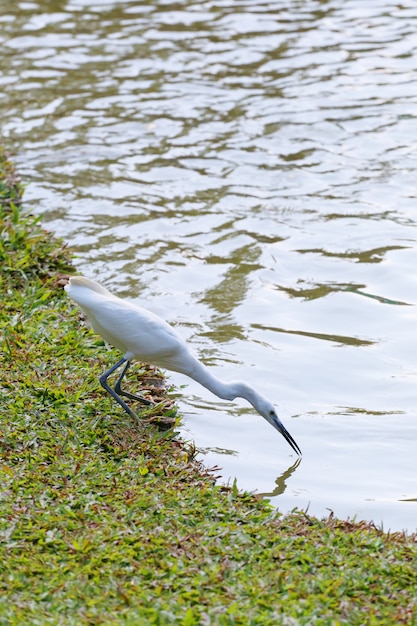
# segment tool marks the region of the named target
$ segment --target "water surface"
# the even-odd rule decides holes
[[[417,256],[416,202],[417,9],[414,3],[379,0],[365,5],[357,0],[236,2],[230,0],[139,3],[135,0],[35,1],[10,3],[0,11],[0,108],[2,141],[14,153],[24,181],[28,181],[27,200],[78,254],[78,269],[123,296],[131,297],[176,325],[205,363],[222,379],[245,379],[277,405],[281,418],[304,452],[300,463],[284,440],[242,401],[232,404],[219,400],[193,382],[173,374],[184,416],[183,436],[196,442],[208,466],[219,465],[224,482],[237,478],[240,487],[267,494],[282,511],[308,507],[311,513],[371,519],[387,528],[415,530],[417,515],[416,449],[417,431],[416,396]]]

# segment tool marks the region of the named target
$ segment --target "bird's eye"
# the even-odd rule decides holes
[[[270,410],[270,413],[269,413],[271,417],[275,416],[275,411],[274,410]]]

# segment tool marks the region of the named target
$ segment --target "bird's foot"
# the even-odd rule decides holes
[[[116,385],[114,389],[119,396],[121,395],[126,397],[132,400],[137,401],[148,406],[153,406],[153,403],[149,400],[145,398],[142,396],[130,393],[131,392],[124,391],[121,387]]]

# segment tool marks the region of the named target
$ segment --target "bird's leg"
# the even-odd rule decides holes
[[[101,375],[99,379],[102,386],[122,407],[127,413],[130,416],[139,422],[141,421],[134,411],[131,410],[129,406],[125,403],[118,393],[108,385],[107,380],[110,375],[124,363],[127,361],[128,366],[129,362],[124,357],[114,365],[108,370]],[[125,366],[123,373],[127,368]]]
[[[125,367],[123,368],[122,372],[118,378],[114,387],[114,391],[119,395],[122,395],[130,399],[135,400],[147,405],[152,405],[152,402],[143,397],[139,395],[132,394],[123,390],[121,386],[122,379],[123,379],[130,365],[130,361],[126,361]]]

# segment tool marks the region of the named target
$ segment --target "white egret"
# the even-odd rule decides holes
[[[198,382],[220,398],[231,401],[238,397],[244,398],[275,428],[279,431],[297,454],[301,454],[299,447],[279,419],[272,404],[249,385],[243,382],[223,382],[212,374],[191,352],[185,342],[173,327],[153,313],[133,303],[116,297],[98,283],[82,276],[73,276],[65,287],[67,293],[79,306],[86,316],[93,329],[109,344],[121,351],[124,356],[100,377],[100,383],[113,398],[134,418],[139,419],[120,396],[150,404],[148,400],[124,391],[120,385],[133,359],[184,374]],[[107,382],[108,377],[124,364],[124,367],[113,389]]]

